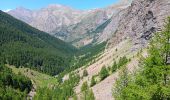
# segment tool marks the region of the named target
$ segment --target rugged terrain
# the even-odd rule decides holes
[[[39,10],[31,10],[20,7],[10,11],[8,13],[17,18],[41,30],[49,33],[65,41],[73,44],[78,47],[80,47],[92,43],[99,43],[106,40],[110,39],[111,44],[117,43],[126,38],[133,38],[136,44],[145,44],[151,35],[153,33],[160,30],[165,18],[170,15],[169,6],[170,1],[166,0],[133,0],[130,6],[129,0],[122,0],[122,2],[115,5],[112,5],[108,7],[104,8],[89,10],[78,10],[65,6],[53,4]]]
[[[22,8],[18,8],[9,12],[8,13],[25,22],[41,30],[45,31],[54,36],[62,39],[79,47],[93,43],[100,43],[107,40],[107,44],[103,53],[94,59],[85,66],[81,66],[73,72],[77,72],[81,78],[80,82],[74,87],[74,91],[80,100],[82,95],[81,90],[82,83],[86,81],[90,84],[91,79],[93,75],[98,75],[103,66],[105,66],[108,68],[112,66],[114,61],[118,61],[119,58],[125,56],[132,60],[127,63],[126,67],[127,67],[129,72],[132,73],[136,71],[139,65],[139,60],[140,58],[138,54],[142,54],[145,58],[147,54],[145,50],[148,44],[149,39],[153,36],[155,32],[161,31],[165,23],[164,22],[168,16],[170,16],[170,0],[133,0],[131,4],[127,6],[127,3],[121,5],[111,6],[106,8],[84,11],[77,10],[67,7],[59,5],[51,5],[46,8],[41,9],[36,11],[29,10]],[[106,78],[95,85],[91,87],[94,93],[96,100],[106,100],[104,99],[110,100],[114,99],[112,95],[112,89],[114,85],[116,80],[119,76],[119,72],[123,69],[119,68],[116,72],[112,73]],[[88,74],[87,76],[83,76],[83,70],[87,70]],[[68,72],[63,79],[65,81],[69,79]],[[68,15],[68,12],[72,12],[72,13]],[[59,14],[62,16],[57,16]]]
[[[71,42],[73,44],[77,46],[83,46],[96,41],[99,33],[101,33],[106,26],[110,23],[110,19],[112,15],[127,7],[129,5],[129,1],[127,0],[122,0],[121,2],[115,5],[112,5],[108,7],[104,8],[88,10],[79,10],[75,9],[65,6],[56,4],[52,4],[44,8],[37,10],[31,10],[21,7],[19,7],[15,9],[8,12],[11,15],[25,22],[38,29],[49,33],[67,42]],[[107,41],[107,38],[103,39]]]
[[[93,75],[97,75],[100,71],[103,66],[108,66],[108,67],[112,65],[114,60],[119,58],[120,57],[125,55],[132,59],[132,61],[128,63],[126,67],[128,68],[130,73],[131,72],[135,71],[138,67],[139,57],[136,56],[136,53],[147,46],[149,40],[155,32],[159,32],[161,30],[165,23],[166,18],[170,15],[170,1],[168,0],[134,0],[130,6],[122,10],[115,15],[114,15],[109,19],[111,20],[108,25],[104,28],[103,32],[99,34],[99,39],[104,40],[105,37],[110,38],[106,47],[106,49],[102,56],[94,63],[87,67],[79,69],[80,76],[82,76],[83,71],[85,68],[88,72],[88,76],[84,77],[80,82],[78,86],[75,89],[75,91],[78,95],[80,99],[81,95],[81,85],[86,81],[90,84],[91,79]],[[107,98],[107,100],[112,100],[112,92],[113,86],[115,82],[119,75],[118,71],[114,73],[108,77],[104,80],[92,87],[95,96],[97,100],[103,100]],[[142,53],[145,58],[147,54],[145,50],[145,52]],[[118,51],[117,52],[114,50],[118,49]]]

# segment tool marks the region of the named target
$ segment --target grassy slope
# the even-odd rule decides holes
[[[31,79],[34,85],[34,86],[43,88],[44,87],[52,87],[54,85],[58,85],[58,83],[57,79],[53,77],[46,74],[41,73],[37,71],[32,70],[28,68],[15,68],[17,67],[7,65],[7,67],[11,68],[14,73],[17,74],[20,72],[22,74]]]

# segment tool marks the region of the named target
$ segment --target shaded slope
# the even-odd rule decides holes
[[[20,21],[5,13],[1,11],[0,12],[0,61],[4,63],[17,66],[17,67],[22,66],[30,67],[39,71],[41,71],[50,74],[57,74],[64,70],[67,66],[68,67],[71,60],[71,58],[76,49],[70,45],[69,45],[62,41],[53,37],[46,33],[38,30]]]

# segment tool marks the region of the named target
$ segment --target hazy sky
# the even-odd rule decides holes
[[[0,0],[0,9],[3,10],[13,9],[17,7],[24,7],[30,9],[38,9],[46,6],[50,4],[60,4],[72,7],[72,8],[81,9],[89,9],[98,8],[105,7],[109,5],[111,5],[120,1],[121,0]]]

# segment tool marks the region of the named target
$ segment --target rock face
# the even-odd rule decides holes
[[[65,6],[59,5],[49,5],[48,7],[33,11],[34,10],[30,10],[23,8],[18,8],[9,12],[8,13],[17,18],[41,30],[49,33],[67,42],[71,42],[73,44],[77,46],[82,46],[86,45],[90,43],[99,43],[104,41],[109,40],[108,44],[112,47],[113,45],[118,43],[125,39],[130,38],[133,40],[135,45],[140,44],[140,46],[146,44],[148,39],[151,37],[154,32],[158,31],[162,28],[165,18],[170,15],[170,0],[133,0],[130,6],[131,0],[122,0],[122,2],[116,5],[113,5],[106,8],[96,9],[84,11],[80,10],[73,9]]]
[[[115,45],[114,44],[119,42],[127,38],[131,38],[136,46],[137,44],[141,45],[141,46],[146,44],[148,39],[152,36],[153,33],[161,30],[164,23],[164,22],[169,15],[170,17],[170,0],[134,0],[131,5],[127,8],[121,11],[116,15],[112,17],[112,20],[108,26],[106,27],[104,32],[100,35],[102,39],[102,36],[107,36],[111,35],[114,36],[110,39],[109,44]]]

